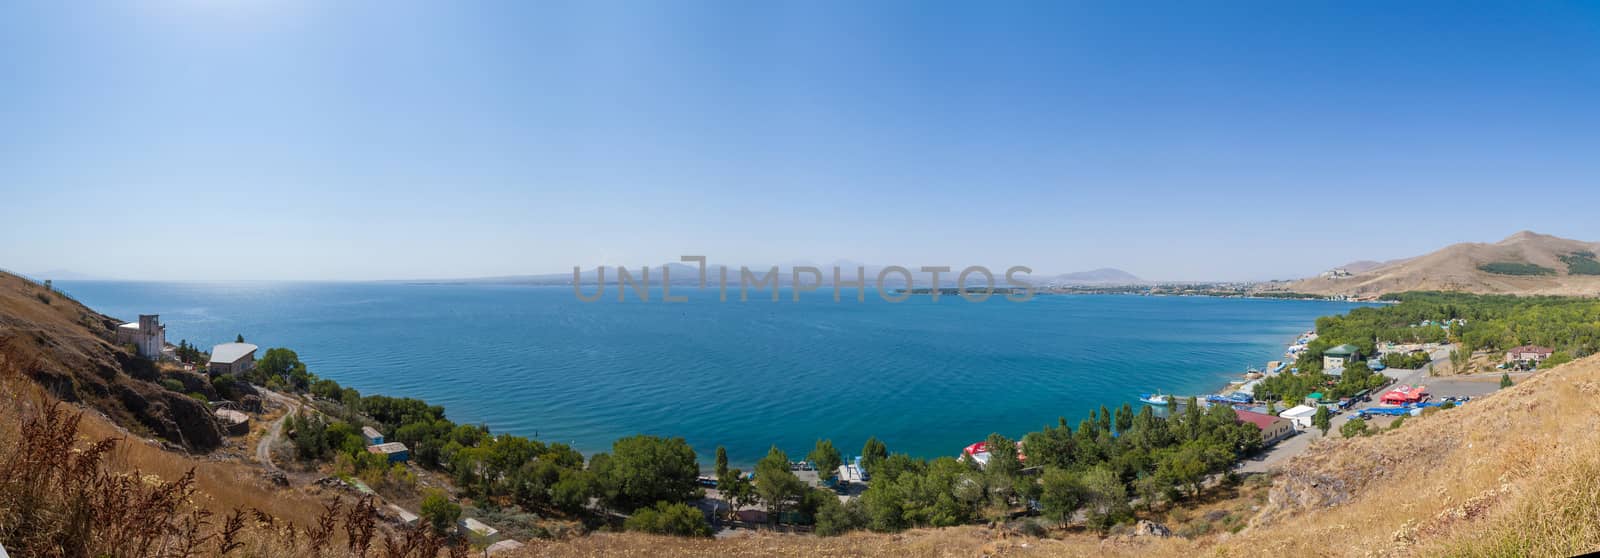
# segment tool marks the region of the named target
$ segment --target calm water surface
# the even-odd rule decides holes
[[[869,294],[866,303],[832,303],[830,292],[805,293],[801,301],[725,303],[691,292],[688,304],[578,302],[569,288],[486,285],[430,285],[383,283],[264,283],[57,282],[65,291],[101,312],[131,320],[141,313],[160,313],[173,343],[185,339],[204,348],[242,335],[261,347],[291,347],[318,374],[369,394],[416,397],[445,406],[450,419],[572,445],[587,453],[606,450],[613,439],[635,433],[683,436],[707,462],[720,443],[736,464],[750,464],[775,443],[797,459],[819,438],[830,438],[852,456],[870,434],[883,439],[893,451],[928,457],[953,454],[992,431],[1015,437],[1066,416],[1073,423],[1101,404],[1118,405],[1153,389],[1187,394],[1214,390],[1250,365],[1262,366],[1319,316],[1346,312],[1354,303],[1133,296],[1040,296],[1027,303],[1008,303],[998,296],[978,305],[953,297],[887,304]]]

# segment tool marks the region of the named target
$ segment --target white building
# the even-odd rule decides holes
[[[1298,427],[1302,429],[1308,429],[1312,427],[1312,418],[1317,411],[1314,407],[1304,405],[1300,405],[1279,413],[1280,417],[1291,420]]]
[[[138,321],[124,324],[117,328],[115,337],[118,345],[134,345],[139,356],[154,360],[160,358],[165,347],[165,326],[159,323],[159,315],[140,315]]]
[[[211,352],[211,357],[207,369],[211,375],[239,374],[253,369],[255,360],[254,354],[258,349],[257,345],[246,343],[228,343],[214,346]]]

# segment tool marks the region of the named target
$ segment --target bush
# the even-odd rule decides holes
[[[1367,434],[1367,424],[1365,420],[1358,418],[1353,418],[1340,427],[1340,433],[1346,438],[1350,438]]]
[[[436,533],[444,533],[453,528],[461,514],[461,507],[457,504],[450,501],[443,491],[435,489],[429,491],[424,497],[420,506],[420,518],[432,526]]]
[[[160,381],[160,384],[165,388],[170,391],[182,393],[185,391],[185,387],[182,382],[174,378],[165,378]]]
[[[1509,262],[1497,262],[1478,266],[1478,270],[1494,274],[1520,276],[1531,276],[1556,275],[1556,270],[1533,264]]]
[[[710,537],[711,530],[703,515],[698,509],[683,503],[658,502],[655,506],[637,509],[625,522],[624,526],[627,530],[655,534],[682,536]]]

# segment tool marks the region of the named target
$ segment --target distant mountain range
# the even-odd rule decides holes
[[[1592,296],[1600,294],[1600,243],[1575,240],[1523,231],[1494,243],[1460,243],[1420,256],[1386,262],[1355,262],[1342,267],[1347,274],[1330,272],[1318,277],[1288,283],[1277,290],[1315,294],[1363,297],[1415,290],[1439,290],[1494,294]]]
[[[1145,281],[1127,272],[1111,268],[1046,276],[1033,274],[1017,276],[1036,285],[1124,285],[1141,284]],[[573,273],[558,273],[436,281],[442,283],[553,285],[571,285],[575,279]],[[849,263],[838,265],[840,283],[856,282],[857,278],[856,268],[861,266],[867,287],[874,288],[878,277],[886,266]],[[665,265],[672,286],[698,285],[701,279],[698,266],[675,263]],[[706,271],[707,286],[715,288],[720,282],[725,269],[729,288],[736,288],[741,280],[741,268],[708,264]],[[778,284],[783,287],[793,286],[795,265],[779,265],[778,270]],[[933,274],[910,267],[913,286],[924,287],[933,285]],[[954,287],[962,267],[950,266],[953,270],[939,273],[939,287]],[[884,287],[905,288],[905,274],[892,270],[884,276]],[[582,285],[596,285],[598,277],[595,267],[580,270],[577,281]],[[822,275],[820,285],[834,285],[833,265],[816,265]],[[663,266],[657,265],[648,270],[651,285],[660,285],[663,279]],[[748,266],[756,282],[763,280],[773,266]],[[997,287],[1007,287],[1005,269],[990,269]],[[618,279],[616,266],[607,266],[604,271],[606,284],[615,285]],[[980,274],[968,277],[968,285],[975,288],[985,281]],[[640,266],[627,268],[631,278],[638,281],[642,276]],[[810,283],[814,276],[803,270],[800,276],[802,283]],[[433,281],[410,281],[414,283],[427,283]]]

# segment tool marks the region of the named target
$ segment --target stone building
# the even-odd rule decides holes
[[[139,356],[154,360],[160,359],[166,346],[165,335],[165,326],[159,323],[159,315],[140,315],[138,321],[123,324],[117,328],[115,337],[118,345],[132,345],[136,347],[136,351]]]

